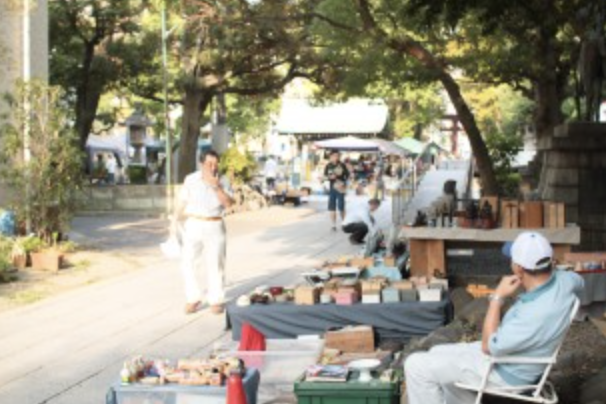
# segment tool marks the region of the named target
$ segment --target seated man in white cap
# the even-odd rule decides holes
[[[503,252],[513,260],[511,266],[513,275],[505,276],[489,299],[489,307],[484,322],[481,341],[473,343],[448,344],[435,347],[427,352],[413,354],[406,361],[404,366],[409,404],[474,403],[475,394],[455,387],[456,382],[478,385],[487,365],[485,355],[539,357],[550,356],[564,336],[575,297],[583,290],[583,279],[574,272],[552,271],[553,251],[548,241],[540,233],[526,232],[519,235],[514,242],[505,244]],[[507,386],[526,385],[536,383],[546,365],[504,364],[496,366],[489,379],[489,385]],[[501,311],[504,299],[513,296],[520,287],[523,291],[501,322]]]

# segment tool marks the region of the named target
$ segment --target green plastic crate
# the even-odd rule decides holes
[[[297,404],[400,404],[400,382],[382,382],[379,380],[374,380],[368,383],[360,383],[354,378],[345,383],[317,382],[304,382],[304,375],[297,379],[294,389],[297,399]]]

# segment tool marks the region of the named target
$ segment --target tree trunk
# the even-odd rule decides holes
[[[459,86],[449,73],[442,72],[439,79],[446,90],[469,139],[470,143],[476,162],[482,185],[482,190],[484,195],[499,195],[499,187],[496,178],[491,158],[486,145],[476,122],[473,114],[462,96]]]
[[[91,133],[99,104],[102,92],[89,86],[85,85],[77,90],[76,111],[76,116],[75,127],[78,134],[80,149],[85,152],[89,134]]]
[[[182,128],[179,149],[178,174],[178,182],[182,182],[186,176],[196,170],[196,162],[197,148],[203,115],[215,94],[194,89],[187,89],[185,92],[183,107]]]
[[[215,103],[216,107],[215,112],[215,116],[212,122],[212,128],[211,132],[212,138],[212,146],[215,151],[221,155],[227,151],[229,142],[229,134],[227,126],[227,109],[225,101],[225,97],[223,93],[218,93],[215,99]]]
[[[559,87],[556,80],[547,79],[539,81],[535,84],[535,97],[536,107],[534,116],[534,120],[537,140],[539,142],[552,136],[554,128],[558,125],[564,122],[564,117],[562,113],[561,108],[563,102],[562,91]]]

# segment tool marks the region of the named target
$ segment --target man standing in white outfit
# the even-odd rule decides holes
[[[214,151],[210,150],[200,156],[200,170],[191,174],[186,177],[178,199],[175,220],[185,219],[181,268],[183,273],[187,303],[185,309],[186,314],[194,313],[199,310],[205,300],[210,305],[211,311],[215,314],[223,314],[225,294],[224,289],[226,246],[226,234],[225,225],[223,221],[224,209],[230,207],[233,201],[229,184],[225,178],[220,178],[218,172],[219,155]],[[200,287],[196,279],[196,274],[204,264],[206,271],[206,279],[204,291]]]
[[[541,234],[534,232],[524,232],[512,243],[507,243],[502,251],[511,258],[513,275],[505,276],[489,299],[489,305],[482,331],[482,340],[475,343],[466,343],[439,345],[427,352],[413,354],[406,361],[404,366],[409,404],[465,404],[474,402],[475,394],[454,386],[458,382],[478,386],[488,365],[487,355],[498,356],[551,357],[564,335],[569,323],[569,317],[575,298],[583,289],[583,280],[577,273],[552,270],[553,251],[551,245]],[[536,383],[545,368],[544,364],[498,364],[488,379],[488,386],[521,386]],[[519,295],[516,302],[501,320],[502,305],[505,299],[514,295],[520,287],[524,292]]]

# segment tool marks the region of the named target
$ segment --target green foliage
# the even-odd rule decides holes
[[[486,143],[495,168],[495,173],[502,196],[516,197],[518,194],[519,185],[521,178],[519,174],[513,170],[512,165],[513,159],[522,149],[523,144],[522,137],[518,134],[493,132],[486,135]]]
[[[127,174],[131,184],[147,184],[147,171],[145,166],[133,165],[129,165],[127,170]]]
[[[221,156],[220,165],[220,170],[224,173],[236,184],[240,184],[248,182],[254,174],[256,167],[256,163],[254,157],[248,153],[243,153],[236,147],[231,147]]]
[[[82,184],[81,168],[82,157],[75,134],[70,128],[67,111],[61,101],[61,90],[38,81],[28,83],[20,82],[16,86],[15,96],[10,102],[11,114],[0,129],[1,142],[4,146],[0,152],[0,167],[3,177],[11,188],[16,199],[12,202],[18,218],[23,222],[28,205],[33,231],[49,243],[54,233],[64,234],[68,231],[71,220],[76,208],[76,194]],[[25,140],[23,128],[29,128],[29,142]],[[28,162],[25,157],[28,144],[31,157]],[[29,191],[29,201],[24,199]]]
[[[272,114],[277,114],[280,106],[280,100],[274,97],[268,96],[254,96],[246,97],[234,95],[228,95],[226,98],[228,117],[227,125],[231,131],[240,135],[242,140],[253,138],[258,138],[266,134],[268,130]]]

